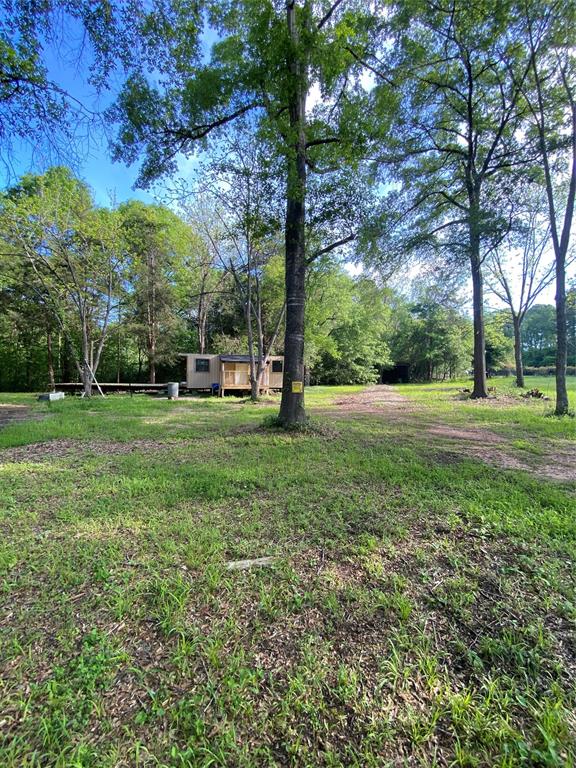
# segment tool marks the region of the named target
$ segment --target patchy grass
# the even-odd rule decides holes
[[[261,426],[276,410],[276,403],[252,405],[234,398],[163,400],[143,396],[82,400],[69,398],[48,408],[25,396],[5,401],[31,405],[44,419],[11,425],[0,431],[0,665],[0,766],[13,767],[220,766],[324,766],[328,768],[392,766],[569,766],[576,762],[575,485],[537,478],[532,472],[498,467],[469,452],[471,429],[494,450],[540,463],[553,448],[563,451],[574,434],[574,420],[543,417],[550,403],[522,400],[510,389],[487,404],[460,400],[458,390],[437,386],[395,388],[409,397],[402,412],[394,417],[394,405],[354,410],[362,388],[313,388],[307,401],[326,428],[288,434]],[[227,561],[274,555],[272,567],[229,572]],[[439,424],[461,432],[463,439],[431,433]]]

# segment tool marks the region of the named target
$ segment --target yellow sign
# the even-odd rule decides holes
[[[293,381],[292,384],[292,393],[302,393],[303,391],[303,382],[301,381]]]

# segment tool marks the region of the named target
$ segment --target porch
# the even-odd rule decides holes
[[[251,386],[250,379],[250,364],[246,357],[248,356],[234,355],[220,355],[220,396],[224,396],[226,390],[250,390]],[[260,394],[268,392],[269,388],[269,366],[267,364],[263,373],[259,390]]]

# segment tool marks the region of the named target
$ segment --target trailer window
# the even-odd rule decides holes
[[[195,371],[198,373],[206,373],[210,371],[210,360],[206,358],[197,358],[195,362]]]
[[[283,371],[283,361],[279,360],[273,360],[272,363],[272,372],[275,373],[282,373]]]

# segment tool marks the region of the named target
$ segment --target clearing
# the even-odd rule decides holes
[[[446,461],[453,461],[459,458],[473,457],[499,467],[525,470],[540,476],[560,480],[576,482],[576,463],[573,440],[540,440],[537,445],[507,439],[506,434],[502,434],[480,427],[473,423],[462,426],[462,416],[456,408],[451,415],[453,424],[447,423],[446,413],[440,414],[411,399],[392,386],[374,386],[334,401],[335,409],[317,409],[321,413],[348,418],[355,414],[369,413],[382,418],[388,422],[401,422],[403,437],[419,443],[427,442],[429,448],[437,457]],[[464,399],[461,387],[447,385],[426,388],[429,393],[439,392],[450,393],[453,398]],[[490,407],[517,405],[517,399],[508,394],[491,396]]]
[[[286,766],[381,768],[387,766],[570,766],[576,760],[576,666],[574,420],[546,417],[552,403],[520,399],[510,382],[496,381],[496,399],[482,403],[461,399],[464,383],[426,386],[310,388],[307,403],[323,428],[289,435],[262,426],[263,417],[276,413],[276,402],[254,405],[234,399],[189,398],[174,402],[140,396],[35,404],[31,395],[0,395],[0,402],[29,407],[31,420],[9,423],[0,430],[0,571],[3,583],[0,604],[0,765],[74,767],[168,766],[172,768]],[[272,558],[248,567],[238,561]],[[528,384],[550,389],[550,380]]]

